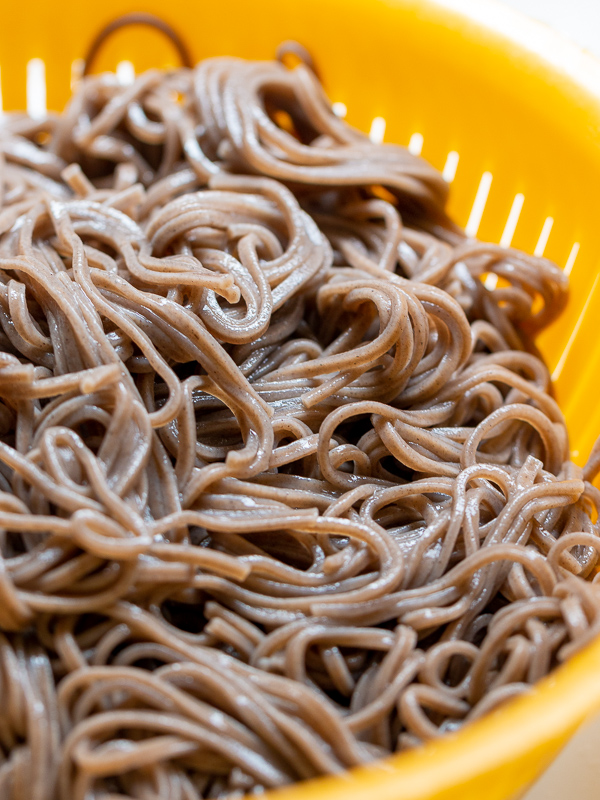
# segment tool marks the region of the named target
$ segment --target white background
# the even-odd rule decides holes
[[[582,47],[600,57],[600,0],[504,0],[505,4],[553,27]]]

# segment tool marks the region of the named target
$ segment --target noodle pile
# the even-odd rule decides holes
[[[126,87],[111,74],[84,79],[64,113],[39,120],[10,115],[0,128],[0,797],[9,800],[187,800],[236,796],[350,768],[444,735],[524,691],[600,632],[600,587],[593,579],[600,548],[595,458],[583,471],[570,462],[566,426],[531,338],[561,311],[568,291],[563,273],[547,260],[467,238],[444,215],[447,185],[431,167],[399,146],[375,144],[337,118],[309,68],[211,58],[192,71],[148,72]],[[492,291],[481,280],[490,272],[500,279]]]

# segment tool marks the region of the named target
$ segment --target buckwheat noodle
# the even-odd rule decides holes
[[[548,260],[468,238],[445,217],[446,184],[434,169],[399,146],[374,143],[336,117],[310,68],[219,58],[171,73],[147,72],[125,86],[112,74],[84,78],[63,114],[40,120],[10,114],[0,126],[0,797],[12,800],[192,800],[238,796],[353,767],[442,736],[522,693],[600,631],[598,492],[591,483],[600,463],[597,453],[584,471],[570,462],[565,421],[551,393],[548,372],[533,350],[532,337],[560,312],[568,292],[565,275]],[[481,277],[496,274],[497,288],[487,289]]]

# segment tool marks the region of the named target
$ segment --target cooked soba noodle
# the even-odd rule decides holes
[[[548,372],[531,345],[532,337],[559,313],[566,299],[566,277],[548,260],[467,238],[443,213],[448,188],[437,171],[399,146],[373,143],[335,116],[310,68],[211,58],[192,71],[148,72],[126,87],[111,74],[84,79],[64,113],[40,121],[12,114],[1,125],[0,303],[0,797],[9,800],[193,800],[245,794],[351,768],[444,735],[522,693],[600,631],[600,586],[593,580],[600,547],[595,457],[584,471],[570,462],[565,420],[551,394]],[[493,291],[481,279],[490,272],[499,278]]]

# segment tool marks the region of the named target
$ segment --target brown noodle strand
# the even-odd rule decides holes
[[[570,463],[567,432],[545,365],[532,353],[531,338],[561,312],[568,292],[564,274],[548,260],[468,238],[444,215],[447,185],[434,169],[399,146],[376,144],[334,116],[305,50],[285,44],[278,63],[221,58],[169,73],[148,72],[126,87],[110,74],[84,78],[63,114],[35,121],[22,114],[5,115],[0,130],[0,793],[7,800],[194,800],[238,796],[350,768],[445,735],[523,692],[600,632],[598,492],[591,484],[600,463],[598,447],[583,471]],[[486,289],[485,274],[498,275],[498,289]]]

